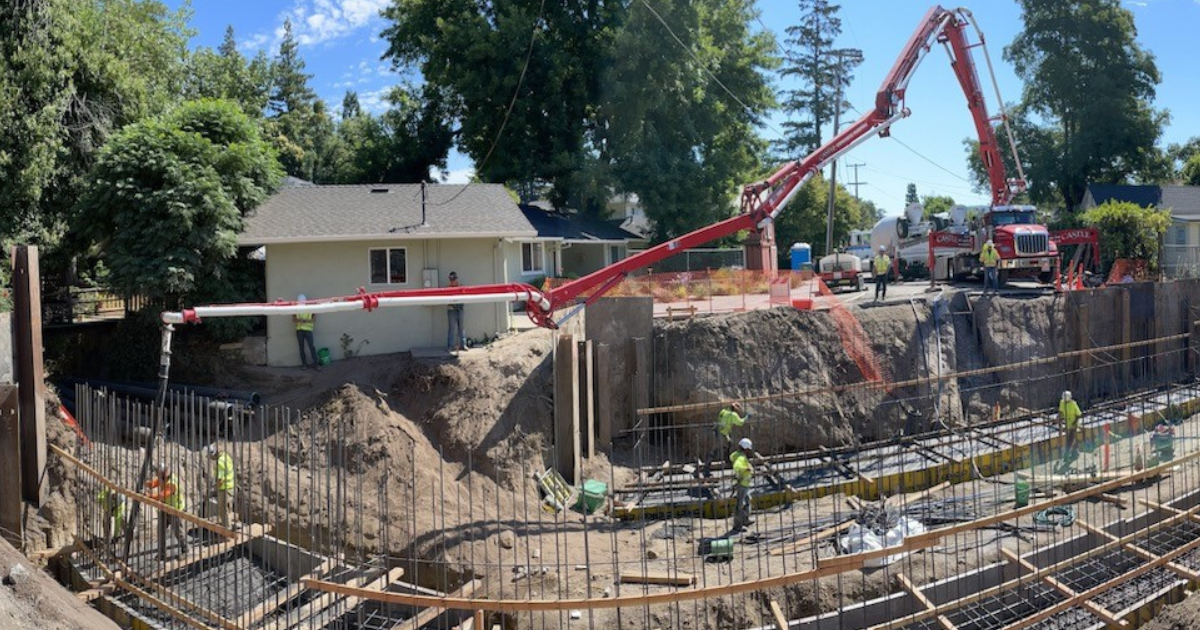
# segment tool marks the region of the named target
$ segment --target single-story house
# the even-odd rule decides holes
[[[535,227],[538,241],[543,245],[539,252],[531,254],[536,260],[539,255],[544,275],[552,277],[580,277],[628,257],[631,245],[637,247],[646,245],[646,238],[620,227],[620,220],[608,220],[548,209],[542,202],[520,206],[525,218]],[[523,266],[526,257],[523,251]]]
[[[1164,271],[1171,277],[1182,275],[1195,275],[1192,270],[1200,270],[1200,186],[1166,185],[1107,185],[1089,184],[1080,205],[1080,210],[1085,211],[1111,200],[1135,203],[1140,206],[1171,210],[1172,224],[1164,237],[1163,260]]]
[[[543,244],[538,233],[502,184],[425,185],[424,204],[421,184],[381,184],[377,185],[285,185],[248,217],[238,245],[265,248],[267,300],[294,299],[301,293],[312,299],[354,294],[360,286],[371,292],[446,286],[448,273],[455,271],[463,285],[527,281],[545,275],[532,256]],[[334,359],[344,358],[344,347],[363,355],[408,351],[414,348],[445,347],[447,335],[447,318],[445,306],[416,306],[373,311],[331,314],[318,317],[315,329],[316,347],[329,349]],[[468,338],[479,339],[512,330],[516,316],[510,304],[466,305],[463,325]],[[291,317],[268,317],[267,362],[273,366],[295,366],[301,364]]]

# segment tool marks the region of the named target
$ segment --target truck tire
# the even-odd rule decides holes
[[[1038,275],[1038,281],[1043,284],[1051,284],[1053,281],[1054,275],[1052,271],[1048,272],[1043,272]]]
[[[1006,287],[1009,279],[1009,269],[999,269],[997,275],[998,287],[1002,289]]]

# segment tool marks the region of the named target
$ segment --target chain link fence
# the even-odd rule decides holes
[[[1200,245],[1163,245],[1162,269],[1163,279],[1179,279],[1200,278]]]

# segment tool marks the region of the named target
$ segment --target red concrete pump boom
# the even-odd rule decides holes
[[[680,252],[744,230],[763,230],[770,224],[802,185],[822,168],[872,136],[886,136],[891,125],[910,114],[904,103],[908,83],[923,59],[936,44],[942,44],[950,55],[952,67],[964,92],[980,141],[980,153],[988,172],[994,204],[1003,205],[1024,189],[1023,179],[1007,180],[991,119],[988,114],[970,49],[984,44],[983,36],[967,9],[948,10],[936,5],[925,15],[876,94],[874,108],[802,160],[789,162],[768,178],[746,185],[742,193],[741,214],[670,240],[556,288],[544,292],[528,285],[516,284],[424,289],[369,293],[361,289],[357,295],[311,301],[303,305],[290,302],[199,307],[162,315],[165,324],[195,322],[206,317],[292,314],[302,312],[326,312],[431,303],[525,301],[530,318],[542,327],[557,328],[552,313],[566,306],[594,301],[630,274]],[[966,30],[969,25],[977,32],[978,42],[968,44]]]

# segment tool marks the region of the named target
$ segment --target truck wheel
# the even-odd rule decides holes
[[[1054,275],[1052,271],[1050,272],[1043,272],[1038,275],[1038,281],[1043,284],[1051,284],[1053,281]]]
[[[1007,284],[1009,277],[1009,269],[1002,269],[998,271],[998,284],[999,288],[1005,288]]]

